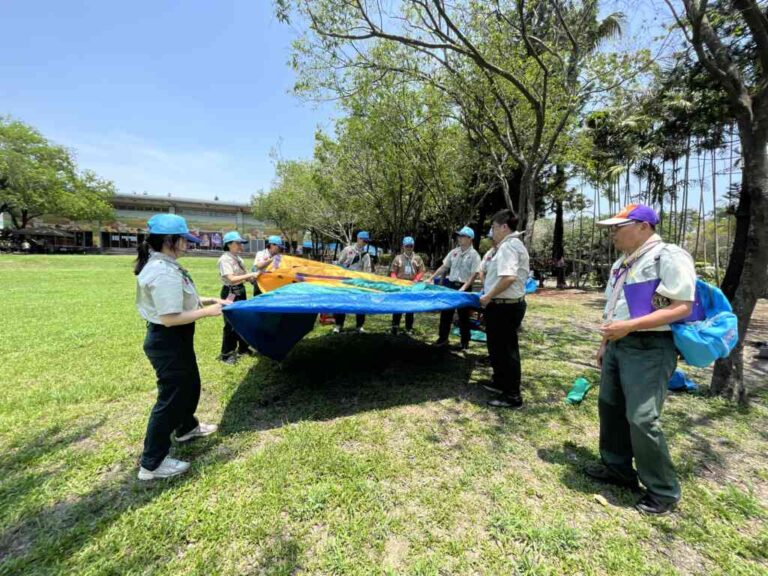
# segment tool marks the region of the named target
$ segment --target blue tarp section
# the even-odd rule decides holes
[[[224,315],[234,328],[251,346],[264,355],[281,361],[301,339],[313,329],[317,313],[375,314],[416,313],[468,307],[479,307],[479,294],[456,291],[428,284],[416,284],[391,292],[367,291],[360,288],[360,282],[350,282],[349,286],[332,287],[308,283],[291,284],[251,299],[234,303],[224,308]],[[378,287],[378,283],[363,283],[369,287]],[[390,284],[381,283],[391,288]]]

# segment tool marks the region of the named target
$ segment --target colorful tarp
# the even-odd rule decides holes
[[[267,271],[259,276],[258,282],[263,294],[253,299],[237,302],[224,308],[224,315],[242,337],[261,354],[281,361],[301,339],[313,329],[317,313],[379,314],[427,312],[454,308],[479,307],[479,294],[460,292],[431,284],[417,283],[370,274],[350,271],[340,267],[289,256],[283,256],[276,259]]]

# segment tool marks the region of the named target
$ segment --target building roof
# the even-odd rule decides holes
[[[248,203],[243,203],[225,202],[214,200],[203,200],[191,198],[168,196],[137,194],[115,194],[111,203],[132,206],[144,206],[163,207],[178,206],[182,207],[214,209],[226,212],[242,212],[240,211],[250,212],[252,206]]]
[[[10,234],[17,236],[41,236],[65,238],[75,238],[74,234],[61,230],[50,227],[35,227],[33,228],[24,228],[13,230]]]

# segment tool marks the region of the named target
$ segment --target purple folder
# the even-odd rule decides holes
[[[661,281],[658,279],[630,284],[625,283],[623,287],[624,293],[628,306],[631,318],[636,318],[648,315],[657,309],[653,304],[653,298]],[[697,290],[691,313],[689,316],[678,322],[693,322],[703,320],[706,316]]]

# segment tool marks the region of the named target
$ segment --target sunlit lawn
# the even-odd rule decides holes
[[[490,373],[483,344],[476,344],[466,358],[430,349],[438,319],[433,315],[417,316],[418,337],[389,337],[386,317],[369,317],[370,334],[330,336],[330,327],[318,327],[280,366],[266,359],[245,359],[233,368],[217,362],[222,319],[200,320],[195,341],[204,386],[198,415],[221,426],[220,434],[174,451],[195,464],[188,475],[165,482],[139,483],[136,473],[147,416],[155,395],[154,375],[141,349],[144,327],[134,309],[134,278],[129,257],[22,257],[0,256],[2,311],[0,335],[0,574],[764,574],[768,573],[768,410],[764,388],[748,412],[700,395],[670,396],[663,421],[684,486],[680,511],[662,519],[642,518],[632,507],[636,497],[622,489],[596,485],[580,472],[597,454],[596,390],[578,407],[567,407],[562,400],[573,379],[582,375],[597,382],[592,362],[600,304],[597,295],[532,296],[522,335],[527,408],[520,412],[499,412],[486,407],[487,395],[477,382]],[[185,259],[202,294],[218,293],[215,259]],[[704,384],[706,372],[692,372]]]

